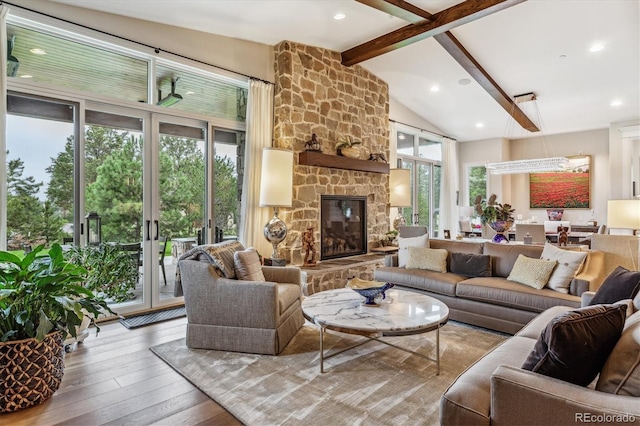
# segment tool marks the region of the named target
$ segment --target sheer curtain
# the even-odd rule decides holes
[[[5,74],[0,79],[0,182],[0,250],[6,250],[7,234],[6,220],[7,218],[6,202],[7,198],[6,171],[6,144],[7,86],[6,69],[7,71],[7,46],[6,17],[9,11],[8,7],[4,5],[0,5],[0,71]]]
[[[443,154],[442,187],[440,207],[440,231],[447,229],[451,231],[451,235],[457,235],[458,209],[457,207],[459,190],[457,164],[458,164],[457,153],[457,141],[443,137],[442,142]]]
[[[272,251],[272,247],[263,236],[263,228],[273,215],[269,208],[259,206],[260,180],[261,171],[262,153],[263,148],[272,146],[273,108],[274,85],[260,81],[251,80],[249,86],[247,113],[247,137],[245,157],[245,174],[243,184],[243,193],[241,205],[241,225],[239,235],[240,241],[247,247],[255,247],[260,254],[268,257]]]

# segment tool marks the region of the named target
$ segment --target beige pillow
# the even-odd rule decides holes
[[[567,294],[572,280],[577,273],[579,273],[588,254],[587,252],[568,250],[558,248],[551,244],[546,243],[540,259],[557,261],[558,265],[554,269],[548,281],[547,286],[553,290]]]
[[[236,251],[234,254],[234,258],[235,274],[238,279],[250,281],[266,281],[262,271],[262,266],[257,251],[251,247],[241,251]]]
[[[447,272],[447,266],[446,262],[448,253],[446,249],[434,249],[423,247],[410,246],[408,249],[408,257],[406,267],[408,269],[425,269],[440,272]]]
[[[596,390],[613,394],[640,397],[640,311],[627,318],[623,332],[606,361],[601,371],[596,386]]]
[[[517,259],[507,280],[520,283],[537,289],[541,289],[546,285],[553,270],[557,263],[555,260],[550,261],[539,259],[530,258],[520,254]]]
[[[428,247],[429,242],[429,238],[428,234],[424,234],[424,235],[416,237],[412,237],[408,238],[398,237],[398,244],[399,248],[398,253],[398,267],[405,267],[408,259],[408,248],[413,246],[414,247]]]

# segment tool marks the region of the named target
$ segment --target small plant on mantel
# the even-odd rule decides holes
[[[351,158],[359,158],[360,152],[358,145],[360,145],[362,142],[355,139],[348,135],[343,135],[338,138],[338,141],[335,145],[338,155],[340,155]]]

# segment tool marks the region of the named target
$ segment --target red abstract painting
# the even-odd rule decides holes
[[[590,208],[590,156],[580,156],[576,157],[569,157],[569,165],[564,172],[552,172],[530,173],[530,208],[582,208],[586,209]]]

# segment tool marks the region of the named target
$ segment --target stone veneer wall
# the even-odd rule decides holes
[[[388,183],[388,174],[373,173],[311,166],[298,165],[298,153],[304,150],[304,145],[315,132],[322,146],[322,153],[336,155],[335,144],[339,136],[345,135],[362,141],[362,145],[372,153],[382,153],[389,159],[389,95],[388,84],[360,66],[346,67],[341,65],[341,53],[287,41],[283,41],[274,47],[275,60],[274,137],[274,146],[294,150],[294,173],[293,204],[291,209],[281,209],[280,216],[289,228],[288,237],[280,245],[281,256],[294,264],[301,264],[303,259],[301,235],[309,226],[315,229],[316,250],[320,253],[320,195],[354,195],[367,197],[367,213],[368,245],[375,244],[389,230]]]

